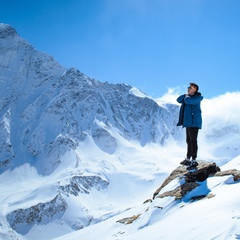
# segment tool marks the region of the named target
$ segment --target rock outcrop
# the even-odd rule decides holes
[[[67,204],[60,194],[55,197],[55,198],[48,202],[44,203],[40,203],[27,209],[19,209],[12,212],[7,215],[7,219],[11,227],[17,232],[24,235],[25,234],[29,231],[34,224],[41,224],[39,223],[44,222],[46,223],[50,221],[55,217],[59,218],[65,213],[67,208]]]
[[[188,171],[185,166],[180,166],[176,168],[162,184],[154,193],[153,195],[153,199],[156,197],[163,198],[161,197],[171,196],[175,196],[176,199],[180,199],[186,194],[191,191],[198,186],[199,186],[198,182],[202,182],[206,180],[208,177],[232,175],[234,180],[234,181],[238,181],[240,178],[240,171],[235,169],[234,169],[223,171],[213,162],[201,161],[201,160],[197,162],[199,163],[198,168],[194,171]],[[183,181],[181,185],[177,188],[171,191],[161,193],[161,190],[173,180],[177,178],[179,178],[183,179]]]

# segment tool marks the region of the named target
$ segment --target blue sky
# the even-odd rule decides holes
[[[240,91],[240,0],[234,0],[103,0],[7,0],[0,0],[0,22],[12,25],[22,37],[32,44],[36,49],[43,51],[54,57],[60,64],[68,68],[75,67],[87,75],[103,82],[116,83],[126,83],[138,88],[147,94],[155,98],[160,97],[167,92],[168,88],[180,87],[185,90],[189,82],[195,82],[199,84],[201,93],[204,97],[209,98],[223,94],[228,91]]]

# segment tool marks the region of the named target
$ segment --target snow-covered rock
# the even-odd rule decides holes
[[[19,233],[23,235],[25,235],[34,224],[37,224],[42,223],[46,224],[51,221],[55,218],[61,218],[62,216],[65,212],[67,208],[67,204],[61,196],[62,195],[57,195],[55,198],[50,201],[46,203],[39,203],[36,205],[32,206],[27,209],[18,209],[12,212],[11,212],[7,215],[7,219],[11,227]]]

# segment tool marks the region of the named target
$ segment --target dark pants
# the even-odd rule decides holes
[[[196,159],[197,157],[198,146],[197,144],[198,130],[200,129],[196,128],[186,128],[186,134],[187,150],[187,158],[189,158],[189,160],[192,156],[192,159]]]

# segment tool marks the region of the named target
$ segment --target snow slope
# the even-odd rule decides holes
[[[136,239],[143,240],[147,239],[151,240],[168,239],[229,239],[240,239],[240,219],[239,196],[240,198],[239,186],[240,182],[234,182],[233,177],[229,175],[230,176],[209,178],[205,181],[201,183],[199,187],[186,195],[182,200],[176,200],[172,197],[162,198],[155,198],[152,203],[137,204],[130,209],[127,209],[122,213],[98,224],[90,226],[77,232],[56,238],[58,240],[69,239],[73,240],[82,239],[86,240],[101,239],[122,239],[131,240]],[[239,169],[240,163],[240,157],[237,157],[221,168],[223,170],[231,167]],[[138,216],[139,213],[141,216],[131,224],[126,225],[118,222],[121,219],[133,216]],[[210,192],[215,197],[193,201],[189,201],[190,197],[202,195]],[[176,186],[180,184],[181,179],[174,179],[168,187],[168,190],[173,190]],[[139,181],[139,186],[142,184]]]

